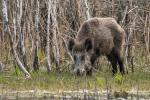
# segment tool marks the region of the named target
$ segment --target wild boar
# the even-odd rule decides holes
[[[70,39],[68,42],[68,48],[74,60],[74,67],[73,71],[78,75],[83,75],[84,73],[89,74],[93,73],[92,72],[93,66],[94,66],[97,59],[101,56],[106,56],[110,62],[112,66],[112,70],[113,76],[117,71],[117,63],[119,66],[120,71],[123,75],[125,73],[124,69],[123,60],[123,46],[125,39],[125,32],[123,28],[117,23],[115,19],[110,17],[106,18],[100,18],[94,17],[96,18],[92,18],[84,22],[83,23],[80,28],[75,39]]]

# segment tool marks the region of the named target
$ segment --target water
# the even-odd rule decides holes
[[[56,93],[56,92],[43,91],[37,90],[31,90],[29,91],[10,91],[4,92],[0,94],[0,100],[150,100],[150,92],[146,91],[145,92],[143,91],[139,91],[134,93],[132,92],[124,92],[126,91],[120,92],[103,91],[91,91],[87,90],[73,91],[60,91]]]

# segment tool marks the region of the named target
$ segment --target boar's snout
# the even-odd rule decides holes
[[[78,76],[83,76],[85,73],[85,69],[74,69],[74,73]]]

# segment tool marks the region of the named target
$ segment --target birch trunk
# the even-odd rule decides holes
[[[34,51],[34,56],[33,67],[34,71],[38,71],[39,69],[39,61],[38,52],[38,48],[39,34],[38,26],[39,22],[39,2],[40,1],[36,0],[36,9],[35,22],[35,30],[36,34],[35,38],[36,36],[35,40]]]
[[[150,32],[148,25],[149,20],[148,19],[148,15],[147,15],[145,20],[144,33],[144,38],[146,49],[146,53],[147,55],[146,60],[148,64],[149,62],[149,55],[150,57],[149,52],[149,38],[150,34],[149,36]]]
[[[87,18],[84,20],[86,20],[90,19],[91,15],[90,14],[90,8],[88,4],[88,0],[81,0],[80,3],[80,8],[81,14],[84,14],[81,16]]]
[[[21,0],[16,0],[16,29],[18,34],[19,32],[19,41],[17,45],[17,49],[19,54],[19,57],[22,62],[27,70],[29,71],[29,67],[27,66],[26,57],[26,52],[25,47],[24,43],[25,45],[24,40],[25,42],[24,37],[24,33],[21,26],[22,13],[22,9],[23,1]]]
[[[91,15],[90,14],[90,10],[89,12],[90,9],[89,8],[88,1],[86,0],[84,0],[86,12],[86,18],[89,19],[90,19]]]
[[[8,33],[10,40],[10,44],[13,56],[15,60],[19,67],[27,77],[30,77],[30,74],[26,69],[20,60],[17,54],[16,49],[13,42],[14,42],[12,36],[12,34],[11,34],[8,22],[7,6],[7,0],[2,0],[2,12],[3,14],[2,13],[3,17],[4,28],[5,26],[4,31],[6,33]]]
[[[50,53],[50,28],[49,30],[50,26],[50,16],[51,4],[51,0],[49,0],[48,3],[48,15],[47,22],[47,26],[46,31],[47,29],[46,36],[47,36],[46,39],[47,43],[46,41],[46,56],[47,64],[47,68],[48,74],[51,70],[51,66]]]
[[[53,37],[53,41],[52,39],[53,43],[53,47],[54,55],[56,62],[56,69],[59,70],[60,56],[60,54],[58,44],[58,36],[57,36],[59,32],[58,31],[57,15],[56,7],[57,5],[56,6],[57,2],[57,0],[52,0],[51,3],[51,11],[50,9],[52,24],[51,22]]]

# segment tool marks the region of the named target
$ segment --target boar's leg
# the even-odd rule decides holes
[[[117,58],[119,66],[120,71],[122,75],[125,74],[123,62],[123,58],[120,52],[117,52]]]
[[[86,75],[87,75],[91,76],[92,74],[92,68],[86,71]]]
[[[114,76],[117,72],[117,57],[115,52],[114,51],[113,49],[112,52],[108,55],[107,56],[107,57],[110,62],[112,66],[112,72]]]
[[[91,56],[90,62],[91,60],[92,67],[94,65],[98,57],[94,54]]]
[[[98,56],[95,54],[93,54],[90,59],[91,65],[92,67],[86,71],[87,75],[92,75],[92,71],[95,66],[95,64],[97,60]]]

